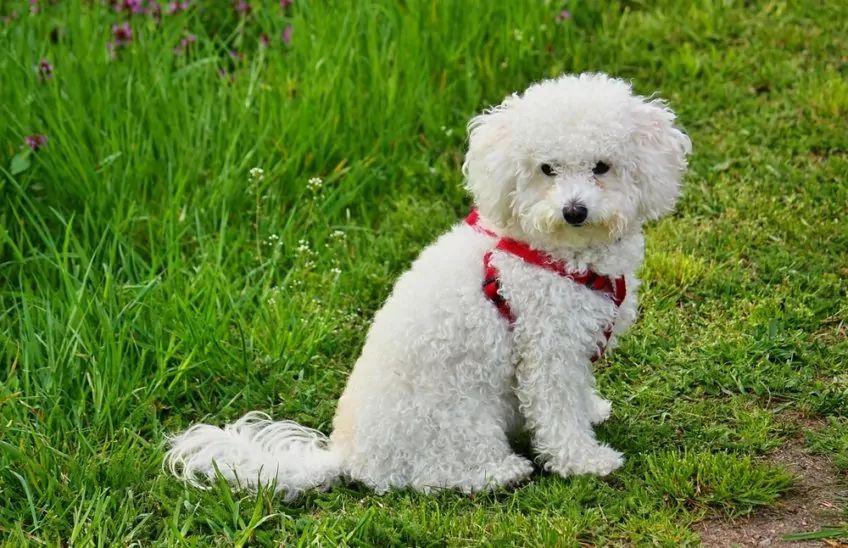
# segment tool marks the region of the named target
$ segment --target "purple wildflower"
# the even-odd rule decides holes
[[[260,46],[265,47],[269,47],[270,45],[270,39],[267,33],[261,33],[259,40]]]
[[[564,9],[557,16],[557,21],[561,22],[567,20],[571,18],[571,15],[569,11]]]
[[[125,9],[133,14],[143,13],[145,10],[144,4],[146,0],[119,0],[114,2],[113,3],[113,8],[116,12],[120,12]]]
[[[234,8],[237,13],[242,13],[246,15],[251,13],[252,8],[249,2],[245,0],[235,0],[233,4]]]
[[[117,24],[112,26],[112,30],[113,40],[106,46],[112,60],[116,57],[116,52],[119,48],[128,45],[132,40],[132,28],[128,22],[125,22],[118,25]]]
[[[123,46],[130,43],[132,40],[132,29],[128,21],[117,25],[112,25],[113,43],[116,46]]]
[[[42,80],[46,80],[52,78],[54,69],[53,65],[46,60],[42,58],[36,68],[37,73]]]
[[[189,33],[183,38],[182,38],[178,46],[174,48],[174,53],[179,55],[185,52],[190,46],[196,42],[196,35]]]
[[[280,0],[280,8],[285,9],[293,5],[294,0]]]
[[[32,14],[37,14],[40,12],[40,8],[38,0],[29,0],[30,12]]]
[[[290,45],[292,41],[293,29],[293,25],[287,25],[284,29],[282,33],[282,40],[285,45]]]
[[[190,6],[190,0],[184,0],[182,1],[175,1],[169,2],[166,9],[166,13],[169,15],[177,13],[181,11],[187,10]]]
[[[25,145],[29,147],[33,151],[37,151],[41,148],[45,146],[48,140],[47,136],[42,134],[33,134],[35,135],[25,136]]]

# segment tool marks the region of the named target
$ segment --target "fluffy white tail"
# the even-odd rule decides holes
[[[231,484],[238,488],[254,490],[260,485],[272,486],[279,492],[284,492],[287,499],[294,498],[303,491],[314,488],[327,488],[341,476],[341,458],[328,446],[328,438],[323,434],[290,421],[273,422],[265,413],[251,412],[237,421],[222,428],[206,424],[195,425],[178,435],[168,438],[169,449],[163,465],[175,476],[197,487],[206,488],[214,481],[218,473]]]

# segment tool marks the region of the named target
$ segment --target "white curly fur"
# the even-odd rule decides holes
[[[199,424],[171,439],[165,464],[173,474],[196,485],[207,485],[218,471],[227,481],[248,488],[270,483],[291,497],[307,489],[328,486],[341,477],[360,481],[379,492],[406,486],[422,491],[450,488],[471,492],[519,482],[532,472],[531,462],[513,452],[508,437],[520,429],[530,430],[534,448],[545,468],[564,476],[588,473],[605,475],[622,465],[623,455],[597,440],[591,426],[608,418],[611,404],[596,393],[590,360],[606,326],[614,321],[614,335],[606,351],[636,318],[638,280],[634,275],[643,258],[642,223],[665,214],[674,206],[691,145],[687,136],[673,126],[675,116],[663,102],[633,95],[629,83],[600,74],[584,74],[540,82],[471,120],[469,148],[463,170],[484,226],[497,233],[519,239],[568,262],[574,269],[590,268],[601,274],[626,275],[628,295],[618,310],[608,297],[513,256],[495,251],[492,262],[501,272],[501,289],[517,318],[513,331],[481,291],[482,259],[495,240],[460,222],[426,249],[399,280],[374,321],[339,404],[330,438],[291,422],[272,422],[264,415],[252,413],[225,428]],[[573,227],[563,220],[562,207],[577,200],[589,210],[585,224]],[[592,168],[600,160],[612,166],[604,175],[593,176]],[[556,175],[548,177],[539,170],[542,163],[550,163]]]

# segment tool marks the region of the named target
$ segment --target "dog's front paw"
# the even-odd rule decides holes
[[[611,413],[611,409],[612,405],[610,401],[606,400],[595,394],[590,397],[589,406],[589,417],[591,424],[596,425],[601,423],[607,420]]]
[[[607,445],[601,444],[597,444],[570,452],[569,458],[559,462],[553,461],[549,462],[547,468],[565,477],[572,475],[590,474],[605,476],[622,466],[624,462],[623,454]]]

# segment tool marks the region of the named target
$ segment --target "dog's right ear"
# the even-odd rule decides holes
[[[510,105],[517,96],[513,96],[508,98],[500,105],[474,117],[469,124],[469,146],[463,166],[466,187],[471,194],[480,213],[488,220],[502,227],[510,223],[512,216],[511,200],[516,188],[516,164],[511,154]]]

